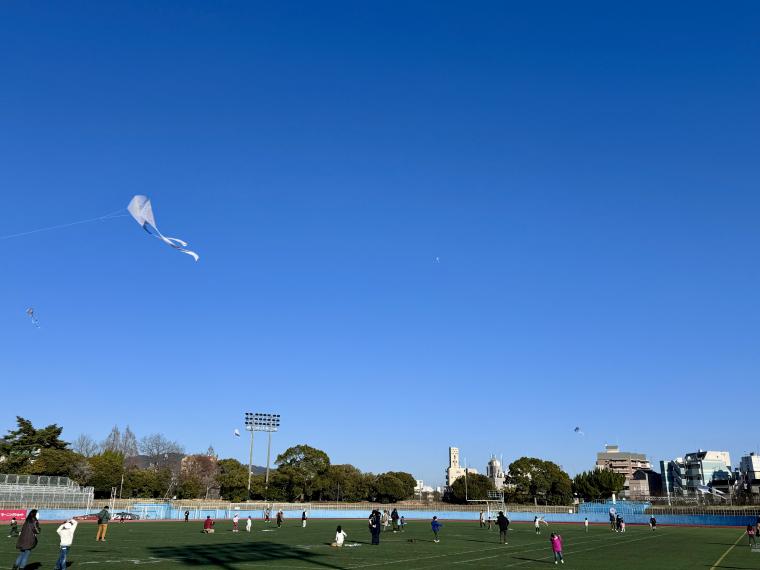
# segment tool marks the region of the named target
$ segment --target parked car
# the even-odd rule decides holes
[[[112,514],[111,521],[114,522],[124,520],[139,520],[140,516],[136,514],[127,512],[118,512]],[[79,521],[97,521],[98,517],[97,513],[92,514],[82,515],[74,517],[74,520]]]
[[[136,514],[127,512],[118,512],[113,514],[112,520],[139,520],[140,516]]]

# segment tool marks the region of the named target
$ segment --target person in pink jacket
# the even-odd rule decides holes
[[[564,564],[564,561],[562,551],[562,537],[558,534],[552,533],[550,537],[550,541],[554,557],[554,564],[557,565],[558,561]]]

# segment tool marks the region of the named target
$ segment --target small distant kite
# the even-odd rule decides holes
[[[184,241],[176,238],[168,237],[164,236],[158,229],[155,221],[151,203],[148,197],[141,195],[135,195],[130,202],[127,209],[132,216],[145,231],[173,248],[190,256],[197,262],[200,259],[198,254],[186,248],[188,244]]]
[[[434,263],[439,264],[440,262],[440,257],[436,256],[434,259]]]
[[[240,437],[241,435],[239,429],[235,429],[233,433],[234,436],[236,437]]]
[[[34,308],[30,307],[26,309],[26,313],[30,318],[35,327],[40,328],[40,324],[35,314]]]
[[[575,427],[574,430],[574,432],[582,436],[585,436],[585,433],[582,431],[580,427]]]

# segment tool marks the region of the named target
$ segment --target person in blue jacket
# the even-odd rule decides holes
[[[434,540],[435,544],[440,542],[439,537],[439,532],[441,528],[444,525],[437,520],[437,516],[434,516],[431,522],[431,527],[434,534]]]

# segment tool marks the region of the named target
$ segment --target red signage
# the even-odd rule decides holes
[[[25,510],[8,510],[0,509],[0,521],[10,521],[14,516],[18,521],[23,522],[26,517],[27,511]]]

